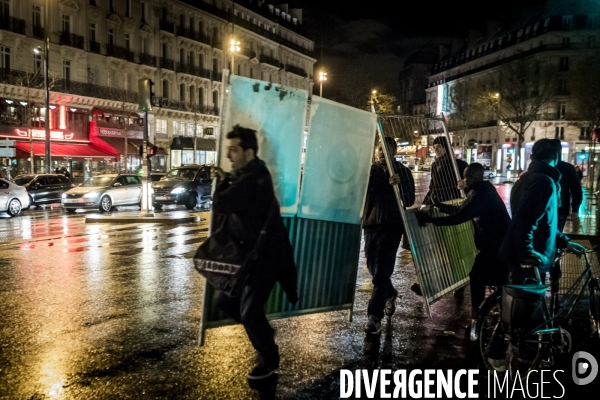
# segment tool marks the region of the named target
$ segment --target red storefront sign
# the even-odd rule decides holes
[[[25,140],[30,138],[35,139],[45,139],[46,133],[44,128],[29,128],[19,127],[17,128],[7,127],[3,129],[0,128],[0,136],[9,137],[13,137],[18,140],[19,139]],[[83,133],[66,130],[50,129],[50,140],[76,141],[88,141],[87,134]]]

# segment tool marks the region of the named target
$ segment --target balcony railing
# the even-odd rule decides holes
[[[152,56],[144,53],[138,53],[139,61],[140,64],[147,65],[152,67],[156,67],[156,56]]]
[[[242,47],[240,50],[240,54],[251,59],[255,58],[256,57],[256,53],[248,48]]]
[[[108,45],[107,48],[107,56],[111,56],[117,58],[123,59],[132,62],[134,62],[134,53],[130,51],[124,47],[112,45]]]
[[[185,73],[187,74],[205,78],[210,79],[211,75],[211,71],[197,66],[193,66],[188,64],[182,63],[176,63],[176,72],[181,73]]]
[[[84,48],[84,40],[83,36],[78,35],[68,32],[63,32],[65,31],[61,32],[59,40],[59,44],[77,48],[82,49]]]
[[[294,65],[287,65],[285,66],[285,70],[288,72],[290,72],[303,77],[307,77],[307,73],[301,68],[293,66]]]
[[[159,60],[159,67],[175,71],[174,63],[175,64],[173,60],[168,59],[161,57]]]
[[[278,59],[262,54],[264,55],[260,55],[259,60],[260,63],[265,63],[276,67],[281,68],[281,64]]]
[[[21,19],[15,18],[10,16],[8,17],[0,17],[0,29],[10,31],[16,33],[25,35],[25,21]]]
[[[90,52],[99,53],[100,53],[100,43],[92,41],[90,41],[89,44],[89,48]]]
[[[158,107],[162,107],[181,111],[192,112],[202,114],[215,115],[219,115],[218,107],[210,106],[203,105],[193,104],[186,102],[174,100],[162,97],[153,97],[153,106]]]
[[[161,19],[160,22],[160,30],[165,31],[172,33],[175,33],[175,26],[173,22],[170,22],[164,19]]]
[[[91,97],[116,100],[131,103],[137,103],[138,97],[137,93],[115,88],[86,83],[63,79],[57,79],[54,83],[52,90],[59,92]]]
[[[34,38],[41,39],[45,39],[45,32],[44,28],[38,25],[33,25],[32,28],[32,35]]]
[[[221,81],[222,79],[222,73],[214,70],[212,70],[211,73],[211,79],[215,81]]]
[[[17,70],[12,69],[0,68],[0,83],[10,84],[20,86],[32,88],[37,88],[42,89],[44,86],[44,79],[43,74],[39,73],[29,73]]]

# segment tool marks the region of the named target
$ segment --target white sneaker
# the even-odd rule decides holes
[[[487,362],[491,365],[494,370],[500,372],[504,372],[508,370],[508,366],[506,360],[502,359],[495,359],[487,358]]]

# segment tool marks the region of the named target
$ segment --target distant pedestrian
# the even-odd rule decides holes
[[[471,340],[477,340],[476,325],[478,308],[485,298],[485,286],[500,286],[506,284],[508,276],[507,264],[498,258],[498,254],[511,221],[505,205],[494,186],[490,182],[483,179],[484,169],[480,163],[472,163],[465,170],[465,179],[459,183],[458,188],[467,191],[467,196],[460,206],[447,205],[436,201],[435,206],[445,213],[451,215],[444,217],[432,217],[424,212],[416,213],[420,223],[430,222],[440,226],[451,226],[473,221],[475,229],[474,241],[479,252],[476,257],[470,273],[471,305]]]
[[[577,171],[573,165],[569,163],[560,160],[560,156],[562,151],[562,146],[559,139],[550,139],[555,146],[558,156],[558,161],[555,167],[561,174],[559,183],[560,187],[560,191],[558,213],[558,230],[562,232],[569,214],[572,213],[573,217],[577,218],[580,206],[583,199],[583,193],[580,181],[577,175]]]
[[[583,172],[580,167],[579,165],[575,165],[576,174],[580,184],[583,177]]]
[[[61,174],[65,176],[70,180],[70,177],[71,175],[68,170],[64,167],[62,167],[60,171],[60,175]]]
[[[532,161],[528,169],[515,184],[512,189],[510,198],[512,215],[512,221],[500,251],[500,258],[508,264],[511,271],[511,281],[516,284],[522,284],[526,278],[533,278],[533,270],[529,269],[523,269],[519,266],[532,258],[538,260],[540,273],[548,272],[553,267],[557,248],[566,248],[579,253],[585,251],[584,247],[572,241],[558,229],[558,206],[560,173],[555,167],[558,161],[558,155],[555,144],[549,139],[541,139],[533,144],[531,157]]]
[[[257,157],[258,146],[255,130],[236,126],[226,136],[227,158],[231,161],[232,173],[226,173],[218,167],[213,168],[213,173],[218,179],[213,198],[213,211],[216,216],[223,215],[235,216],[240,225],[239,240],[247,243],[250,249],[255,247],[261,231],[266,225],[266,236],[263,245],[259,251],[258,258],[247,275],[238,278],[244,282],[239,297],[232,297],[221,292],[218,296],[217,304],[238,323],[242,323],[251,342],[258,354],[256,365],[248,375],[248,379],[255,380],[269,377],[278,369],[280,360],[279,350],[274,340],[274,331],[266,318],[264,306],[278,280],[292,305],[298,301],[297,288],[297,277],[292,248],[279,211],[279,205],[276,199],[271,176],[264,162]]]
[[[456,187],[458,180],[463,178],[465,169],[468,165],[464,160],[454,158],[448,142],[445,136],[439,136],[433,140],[436,155],[435,160],[431,166],[431,173],[430,188],[424,199],[423,204],[433,204],[433,196],[439,202],[443,202],[461,198],[461,193]],[[455,160],[460,178],[457,179],[454,167]]]
[[[366,334],[378,334],[381,330],[381,320],[384,314],[390,317],[395,313],[395,303],[398,293],[392,284],[391,277],[396,261],[396,256],[404,230],[404,225],[394,190],[393,185],[401,184],[402,199],[406,206],[411,206],[414,202],[415,187],[411,171],[405,166],[393,159],[389,160],[395,170],[391,174],[386,163],[386,156],[381,142],[375,150],[375,161],[371,167],[365,205],[363,225],[365,240],[365,245],[364,249],[368,268],[372,276],[373,290],[367,309],[368,319],[365,329]],[[390,152],[395,152],[396,144],[393,138],[386,137],[385,142]]]

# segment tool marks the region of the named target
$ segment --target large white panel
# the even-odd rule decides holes
[[[365,195],[372,159],[376,128],[376,116],[377,115],[314,96],[311,103],[310,127],[298,216],[306,218],[356,224],[361,222]]]

